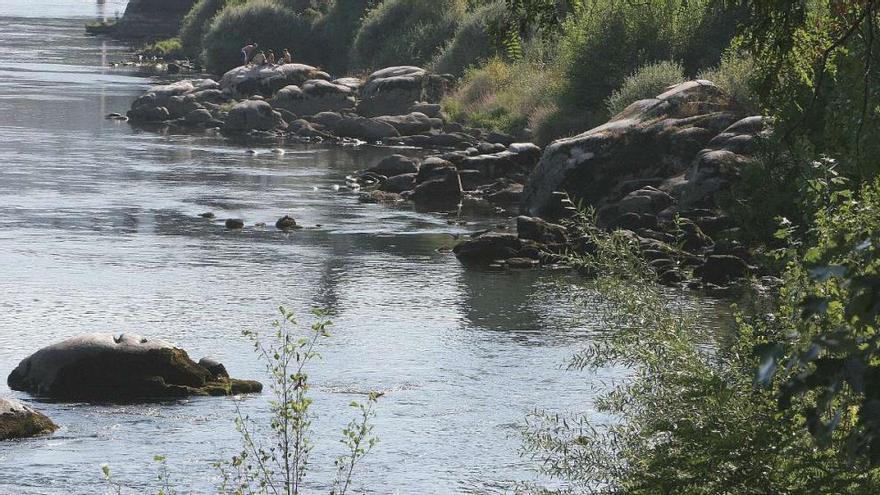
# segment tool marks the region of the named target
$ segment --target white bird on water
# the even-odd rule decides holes
[[[286,151],[280,148],[273,148],[271,151],[276,154],[279,155],[284,155]]]

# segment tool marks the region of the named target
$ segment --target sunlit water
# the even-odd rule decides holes
[[[454,245],[453,235],[488,227],[504,219],[471,215],[466,226],[450,226],[449,216],[414,212],[411,208],[361,204],[353,194],[332,190],[351,171],[367,167],[393,151],[387,149],[285,146],[285,155],[272,154],[269,145],[256,146],[257,155],[246,155],[247,144],[234,145],[212,136],[167,135],[142,131],[102,118],[110,111],[122,112],[154,80],[106,67],[108,61],[119,59],[124,46],[84,36],[83,22],[124,10],[124,1],[0,0],[0,147],[0,378],[38,348],[83,332],[134,332],[174,341],[198,358],[207,354],[221,359],[234,376],[267,379],[241,330],[267,329],[281,303],[303,313],[314,306],[333,309],[334,335],[321,346],[322,360],[312,369],[317,416],[310,488],[326,493],[334,456],[341,454],[340,430],[353,414],[345,405],[370,390],[383,391],[374,428],[381,441],[359,470],[357,489],[369,493],[504,493],[517,481],[535,478],[531,463],[518,457],[516,432],[526,413],[538,407],[591,413],[592,377],[565,372],[559,368],[595,331],[586,308],[575,311],[553,287],[563,276],[545,272],[477,272],[466,269],[442,249]],[[167,454],[172,478],[188,493],[209,493],[217,478],[209,463],[232,456],[240,446],[233,424],[235,405],[228,399],[198,399],[146,405],[49,404],[9,390],[2,379],[0,393],[33,402],[62,426],[52,437],[0,444],[0,494],[92,494],[104,491],[99,465],[109,462],[117,479],[142,492],[155,478],[154,454]],[[265,419],[266,395],[245,398],[241,410],[260,421]],[[271,228],[276,218],[290,212],[306,229],[288,234]],[[249,226],[239,233],[225,230],[223,218],[244,218]],[[198,218],[205,211],[215,212],[217,221]]]

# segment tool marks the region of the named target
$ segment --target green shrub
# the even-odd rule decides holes
[[[171,38],[169,39],[161,40],[143,47],[141,51],[144,56],[154,56],[158,58],[167,60],[182,59],[186,57],[186,54],[179,38]]]
[[[656,283],[656,272],[645,262],[630,235],[598,231],[591,215],[583,215],[572,227],[591,247],[591,254],[571,257],[568,262],[595,279],[584,289],[569,292],[582,295],[578,300],[604,331],[571,360],[571,369],[597,371],[628,369],[627,378],[608,382],[594,402],[596,410],[588,417],[574,417],[552,411],[540,411],[530,416],[524,428],[524,454],[538,460],[544,473],[563,482],[565,489],[537,493],[716,494],[743,495],[759,493],[805,494],[810,493],[861,494],[877,493],[880,488],[880,469],[863,463],[851,464],[843,434],[831,444],[816,444],[808,431],[804,416],[793,410],[780,410],[776,392],[785,385],[776,379],[770,388],[755,387],[765,345],[799,333],[779,322],[788,314],[801,315],[800,301],[786,302],[772,316],[740,316],[731,332],[710,332],[701,323],[703,309],[674,299]],[[851,431],[858,429],[847,416],[840,428]],[[827,345],[835,345],[837,337],[825,340]]]
[[[474,126],[501,131],[525,139],[531,137],[532,130],[542,125],[546,118],[556,113],[555,104],[555,95],[561,79],[539,58],[527,57],[520,61],[510,63],[496,56],[483,66],[467,70],[459,88],[446,98],[443,103],[446,110],[453,119]]]
[[[701,79],[705,79],[713,82],[730,95],[750,112],[760,112],[760,104],[752,85],[755,68],[754,60],[750,56],[739,55],[733,51],[725,55],[717,67],[701,71],[697,77]]]
[[[360,28],[362,20],[369,8],[376,4],[378,0],[335,0],[327,14],[318,20],[314,29],[316,43],[325,49],[321,60],[328,70],[340,75],[349,69],[352,46],[356,35]]]
[[[206,29],[215,15],[233,0],[199,0],[192,8],[182,21],[179,33],[179,37],[185,52],[189,57],[194,59],[200,57],[202,52],[202,39]]]
[[[666,88],[672,85],[685,81],[684,70],[680,63],[669,61],[662,61],[645,65],[626,78],[620,88],[614,91],[606,100],[606,106],[610,115],[617,115],[633,102],[640,100],[654,97],[663,93]]]
[[[272,49],[278,54],[285,48],[291,48],[297,60],[306,63],[317,63],[319,57],[316,53],[322,48],[311,42],[312,17],[299,15],[271,0],[254,0],[242,5],[228,5],[212,20],[204,38],[204,60],[209,71],[220,74],[241,64],[241,47],[250,40],[258,43],[261,49]]]
[[[490,58],[498,52],[495,40],[491,38],[488,29],[493,22],[499,22],[504,16],[506,12],[506,5],[504,1],[497,1],[481,7],[468,14],[466,18],[456,32],[452,40],[445,45],[432,64],[433,69],[440,73],[450,73],[460,77],[466,69]]]
[[[644,2],[629,2],[614,0],[601,0],[581,9],[566,20],[560,45],[561,51],[559,62],[566,74],[566,83],[560,106],[576,113],[593,111],[604,120],[604,103],[607,97],[623,83],[624,79],[638,68],[650,63],[665,60],[682,60],[686,75],[693,75],[701,68],[699,64],[715,64],[730,42],[729,38],[722,36],[708,40],[702,38],[704,26],[712,24],[711,16],[724,16],[725,9],[717,9],[711,0],[697,0],[685,3],[662,0],[651,0]]]
[[[399,65],[424,65],[432,59],[440,48],[453,36],[457,27],[466,15],[466,0],[387,0],[368,12],[354,42],[352,59],[355,66],[364,69],[374,69]]]

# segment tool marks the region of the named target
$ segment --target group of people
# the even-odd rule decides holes
[[[266,52],[258,49],[258,43],[248,43],[241,50],[243,65],[276,65],[278,62],[275,54],[271,49]],[[280,64],[286,64],[293,63],[290,51],[285,48],[281,55]]]

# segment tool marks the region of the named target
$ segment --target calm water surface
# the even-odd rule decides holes
[[[454,243],[452,235],[487,227],[503,219],[471,216],[466,227],[451,227],[447,216],[361,203],[351,194],[332,190],[350,171],[368,167],[392,151],[370,148],[287,146],[283,157],[262,146],[256,156],[246,155],[247,144],[234,145],[213,137],[143,132],[102,118],[111,111],[123,113],[143,90],[158,80],[106,67],[126,49],[113,42],[83,36],[84,21],[124,11],[125,0],[0,0],[0,113],[0,379],[30,352],[81,332],[134,332],[176,342],[194,356],[215,355],[238,377],[266,379],[241,330],[266,329],[280,303],[304,313],[315,306],[334,309],[335,331],[322,349],[323,359],[314,369],[316,407],[314,471],[309,479],[317,492],[326,492],[333,457],[339,454],[339,431],[351,416],[344,406],[370,389],[383,391],[375,431],[382,441],[362,465],[358,489],[370,493],[505,493],[514,481],[534,478],[530,464],[517,457],[516,425],[535,407],[591,412],[589,378],[560,371],[560,364],[598,329],[570,323],[571,308],[550,290],[560,275],[527,272],[481,273],[465,270],[452,256],[437,251]],[[216,480],[209,463],[232,455],[239,446],[231,399],[198,399],[146,405],[35,404],[62,426],[55,436],[0,445],[0,494],[101,494],[100,464],[110,462],[118,479],[143,492],[154,479],[153,455],[167,454],[173,478],[189,493],[208,493]],[[308,228],[288,235],[270,225],[287,212]],[[265,419],[266,396],[254,396],[242,402],[244,413]],[[237,233],[224,230],[222,218],[242,217],[250,226]],[[1,379],[0,393],[33,402],[33,398],[9,391]],[[197,217],[205,210],[217,213],[216,222]],[[271,228],[251,227],[266,221]]]

